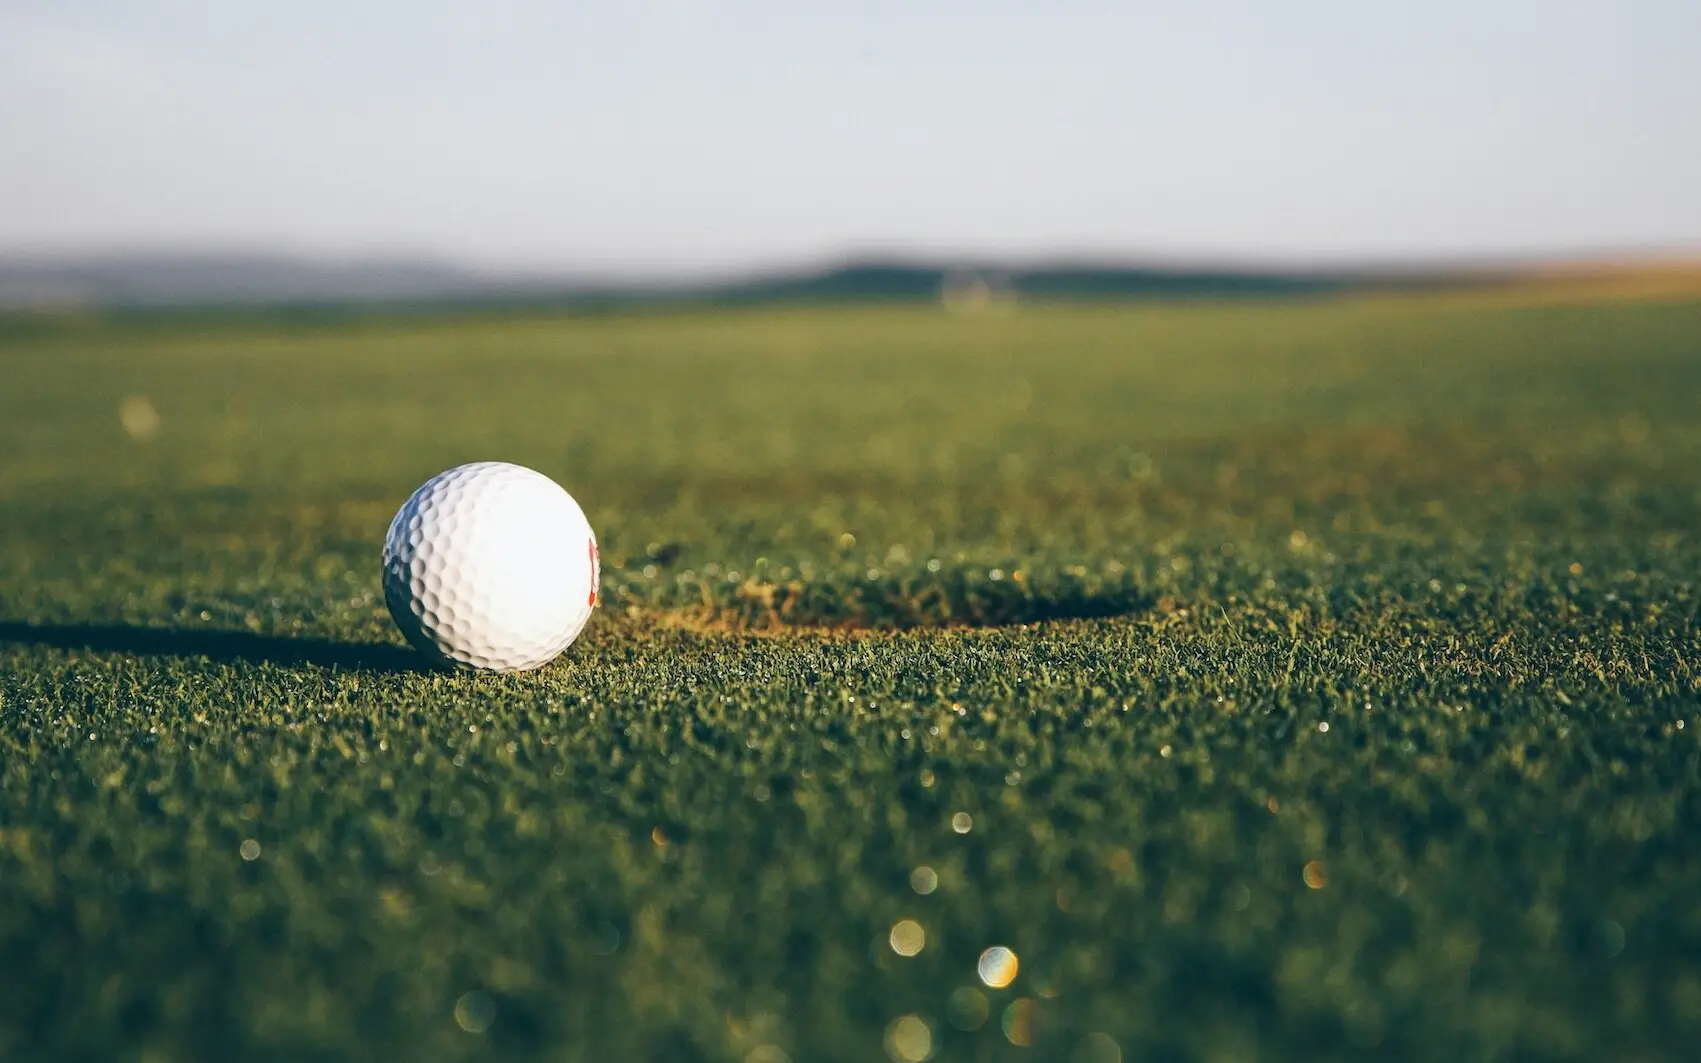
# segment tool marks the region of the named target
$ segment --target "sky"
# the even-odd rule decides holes
[[[1701,249],[1701,4],[1691,0],[1435,0],[1146,3],[1135,0],[858,0],[655,0],[451,3],[440,0],[266,3],[193,0],[0,0],[0,256],[159,248],[276,251],[320,256],[429,255],[492,269],[684,274],[875,253],[1328,263]]]

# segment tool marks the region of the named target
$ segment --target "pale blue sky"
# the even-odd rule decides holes
[[[800,261],[874,249],[1029,256],[1058,253],[1302,261],[1701,246],[1701,4],[1693,0],[1427,0],[1421,3],[1218,0],[1184,4],[1102,0],[814,3],[778,0],[533,3],[0,0],[0,252],[159,246],[274,249],[325,254],[423,251],[494,267],[675,271]]]

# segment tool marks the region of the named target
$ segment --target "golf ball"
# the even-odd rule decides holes
[[[421,485],[394,516],[383,549],[383,588],[388,609],[407,640],[422,652],[441,661],[483,670],[518,671],[540,667],[561,653],[581,632],[595,607],[599,588],[599,561],[594,534],[577,502],[549,477],[525,467],[502,462],[476,462],[442,472]]]

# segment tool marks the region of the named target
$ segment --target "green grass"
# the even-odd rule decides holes
[[[1545,307],[1419,299],[1026,308],[1003,317],[873,308],[517,319],[13,322],[0,330],[0,1059],[874,1060],[916,1049],[917,1016],[940,1060],[1153,1060],[1686,1058],[1701,1035],[1701,303]],[[527,676],[422,672],[384,616],[375,557],[390,515],[415,484],[440,468],[485,457],[523,462],[554,476],[583,502],[605,549],[605,606],[563,661]],[[982,986],[976,957],[998,944],[1020,957],[1013,985]],[[157,409],[158,432],[133,440],[117,411],[133,395]],[[926,931],[919,955],[896,956],[887,939],[904,918]]]

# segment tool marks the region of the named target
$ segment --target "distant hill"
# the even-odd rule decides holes
[[[422,300],[492,291],[492,282],[475,272],[422,259],[323,261],[266,255],[174,254],[130,254],[0,259],[0,307],[105,306],[169,306],[225,304],[331,303]]]
[[[542,274],[502,275],[424,260],[398,259],[323,261],[279,255],[136,254],[0,260],[0,307],[153,307],[381,304],[447,302],[474,303],[597,303],[658,300],[729,303],[863,299],[932,301],[956,292],[991,297],[1148,296],[1298,293],[1340,288],[1349,281],[1340,277],[1245,271],[1073,265],[1008,267],[993,263],[967,264],[872,261],[691,284],[612,283]]]
[[[1693,260],[1619,260],[1320,271],[1186,267],[1070,262],[1003,264],[994,261],[862,260],[821,267],[689,283],[612,281],[543,274],[498,274],[425,259],[356,259],[337,261],[259,254],[130,254],[0,259],[0,309],[63,308],[325,307],[458,305],[609,306],[654,302],[733,304],[859,300],[936,301],[971,307],[1016,299],[1280,296],[1375,288],[1430,287],[1493,288],[1537,286],[1557,292],[1701,292],[1701,267]]]
[[[986,298],[1015,297],[1115,297],[1249,294],[1264,295],[1289,294],[1338,289],[1352,283],[1346,276],[1229,270],[1173,269],[1145,266],[1088,265],[1050,265],[1006,266],[995,263],[951,265],[871,262],[841,266],[819,272],[761,278],[726,285],[711,294],[727,299],[771,300],[864,298],[933,300],[952,293],[982,292]]]

